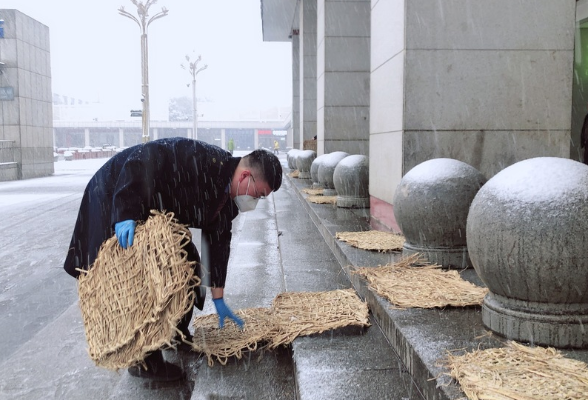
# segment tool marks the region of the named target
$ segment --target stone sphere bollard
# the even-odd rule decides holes
[[[550,157],[539,157],[518,162],[503,170],[490,179],[474,198],[467,221],[467,234],[468,248],[475,270],[491,292],[484,299],[482,310],[483,323],[490,329],[510,339],[563,348],[588,348],[588,234],[588,166],[569,159]]]
[[[318,171],[319,183],[324,187],[323,196],[333,196],[337,195],[334,185],[333,178],[334,171],[337,165],[341,160],[349,155],[348,153],[340,151],[334,151],[336,152],[329,153],[327,157],[323,160],[319,167]]]
[[[296,162],[297,168],[299,172],[299,179],[311,179],[310,170],[312,163],[316,157],[316,152],[312,150],[302,150],[298,155]]]
[[[295,149],[291,149],[287,154],[287,160],[288,168],[292,170],[296,170],[297,168],[296,162],[298,155],[301,151],[302,150]]]
[[[310,173],[312,182],[313,182],[312,187],[314,189],[324,188],[323,187],[319,182],[319,180],[318,171],[321,164],[324,160],[329,155],[328,153],[319,156],[314,159],[311,165]]]
[[[468,211],[471,203],[480,188],[487,180],[476,168],[458,160],[446,158],[439,158],[426,161],[416,166],[405,174],[397,188],[393,200],[395,218],[405,238],[402,255],[420,253],[431,262],[447,267],[460,269],[471,267],[471,262],[468,255],[466,237],[466,226]]]
[[[369,208],[370,203],[369,194],[369,162],[368,157],[361,155],[349,155],[340,161],[335,168],[333,176],[334,185],[337,193],[337,206],[344,208]]]

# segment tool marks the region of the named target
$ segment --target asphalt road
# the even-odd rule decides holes
[[[295,399],[295,387],[291,351],[285,348],[264,355],[261,359],[231,360],[227,366],[208,367],[206,362],[198,353],[186,354],[166,350],[165,355],[171,362],[183,365],[188,374],[188,379],[180,383],[157,385],[129,376],[126,371],[113,372],[96,367],[86,352],[86,343],[77,298],[76,281],[64,272],[62,266],[69,244],[83,190],[93,174],[106,160],[56,161],[54,175],[50,177],[0,183],[0,391],[1,399],[149,399],[272,398]],[[274,202],[271,195],[268,201],[261,201],[256,211],[239,216],[234,222],[234,236],[225,297],[228,304],[235,309],[246,307],[267,307],[278,293],[285,289],[277,243],[278,236]],[[209,300],[203,313],[214,313]],[[199,233],[195,230],[195,243]]]

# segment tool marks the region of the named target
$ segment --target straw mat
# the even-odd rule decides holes
[[[199,284],[201,280],[193,274],[193,262],[188,261],[184,248],[191,240],[190,232],[186,226],[177,223],[172,213],[163,213],[153,210],[146,223],[141,223],[136,226],[133,246],[122,250],[115,235],[104,242],[94,263],[88,271],[82,271],[78,281],[78,289],[89,354],[98,366],[115,370],[141,363],[147,353],[170,343],[177,331],[175,327],[181,318],[193,305],[193,292],[190,288]]]
[[[443,270],[440,265],[430,264],[417,253],[403,259],[399,262],[378,267],[365,267],[359,268],[354,272],[366,278],[370,288],[393,304],[395,308],[401,309],[410,308],[430,308],[451,306],[460,307],[476,305],[481,305],[484,296],[488,293],[488,289],[477,286],[462,279],[457,270]]]
[[[320,204],[336,204],[337,202],[337,196],[330,196],[316,195],[312,195],[307,197],[307,200],[313,203]]]
[[[227,323],[223,329],[218,329],[218,317],[215,313],[194,318],[195,332],[193,342],[194,350],[207,354],[209,366],[213,366],[215,360],[225,365],[229,356],[236,356],[239,360],[244,352],[267,347],[272,349],[282,345],[288,345],[298,336],[318,333],[351,325],[360,326],[369,326],[368,311],[367,304],[360,299],[352,289],[323,292],[285,292],[278,295],[274,300],[271,308],[256,308],[240,310],[235,313],[245,321],[244,330],[240,331],[234,322]]]
[[[311,188],[305,188],[301,190],[301,192],[312,196],[319,196],[323,195],[324,189],[322,188],[313,189]]]
[[[368,309],[367,303],[363,302],[357,295],[353,289],[318,292],[285,292],[280,294],[273,300],[272,313],[276,321],[274,325],[278,328],[272,335],[269,348],[273,348],[291,343],[297,336],[301,336],[321,333],[328,330],[349,326],[369,326]]]
[[[294,178],[299,178],[299,170],[295,170],[289,173],[290,178],[291,177]]]
[[[228,358],[234,356],[241,360],[244,351],[253,351],[258,349],[258,343],[266,340],[273,328],[274,323],[269,309],[265,308],[251,308],[236,311],[236,315],[240,317],[244,322],[244,329],[241,331],[233,321],[227,321],[222,329],[218,329],[219,318],[217,314],[212,314],[201,316],[194,318],[193,324],[195,327],[195,332],[193,338],[193,349],[206,354],[208,361],[208,365],[212,367],[215,359],[222,365],[226,365]]]
[[[469,399],[508,399],[525,400],[548,399],[567,399],[572,400],[588,398],[588,366],[583,362],[563,357],[560,352],[552,348],[530,347],[511,341],[503,348],[495,348],[483,350],[478,350],[459,356],[451,354],[448,357],[448,366],[451,370],[450,376],[460,383],[462,389]]]
[[[379,252],[398,251],[402,250],[405,240],[404,235],[372,230],[371,231],[349,232],[336,232],[336,238],[342,241],[349,243],[351,246],[366,250],[374,250]]]

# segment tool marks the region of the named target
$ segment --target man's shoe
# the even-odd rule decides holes
[[[147,367],[146,370],[142,365],[138,365],[128,368],[128,371],[131,376],[148,379],[155,381],[166,382],[180,380],[185,378],[185,374],[181,368],[173,364],[167,362],[163,360],[162,352],[159,350],[148,355],[144,361]]]

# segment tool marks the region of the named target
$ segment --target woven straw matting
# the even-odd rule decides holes
[[[295,170],[289,173],[290,178],[291,177],[294,178],[299,178],[299,170]]]
[[[320,204],[336,204],[337,202],[337,196],[330,196],[316,195],[312,195],[307,197],[307,200],[313,203]]]
[[[474,351],[460,356],[448,355],[448,366],[451,370],[450,376],[460,383],[462,389],[469,399],[509,399],[524,400],[547,399],[565,399],[576,400],[588,398],[588,366],[582,362],[563,357],[560,352],[552,348],[529,347],[510,341],[506,347]]]
[[[275,348],[281,345],[286,345],[290,343],[298,336],[314,334],[347,326],[369,326],[368,311],[367,303],[363,302],[357,295],[353,289],[319,292],[285,292],[280,294],[273,300],[272,313],[275,319],[276,332],[273,333],[270,343],[270,348]]]
[[[484,296],[488,293],[488,289],[479,287],[462,279],[456,270],[444,270],[438,265],[430,264],[425,260],[420,258],[418,253],[405,258],[399,262],[379,267],[363,267],[354,272],[366,277],[370,288],[393,304],[395,308],[430,308],[452,306],[459,307],[477,305],[481,305]]]
[[[244,328],[242,332],[233,321],[226,322],[223,329],[218,329],[219,319],[217,314],[213,314],[201,316],[194,319],[195,332],[193,338],[193,349],[206,354],[209,366],[213,366],[215,358],[220,364],[225,365],[229,357],[235,356],[240,359],[244,351],[255,351],[258,347],[258,343],[266,340],[273,328],[273,319],[268,308],[252,308],[235,311],[236,313],[244,322]]]
[[[351,246],[366,250],[373,250],[381,252],[396,251],[402,250],[405,240],[404,236],[387,232],[375,231],[363,231],[359,232],[336,232],[336,238],[342,241],[349,243]]]
[[[193,274],[193,262],[187,261],[187,253],[183,248],[191,239],[190,231],[183,225],[176,223],[172,213],[162,213],[152,210],[152,214],[145,223],[136,227],[133,246],[126,249],[121,248],[115,235],[104,242],[92,267],[80,275],[78,289],[89,354],[98,366],[115,370],[140,363],[148,352],[158,349],[164,344],[171,345],[171,341],[177,332],[175,327],[181,318],[193,305],[193,291],[188,288],[199,284],[201,280]]]
[[[196,317],[193,322],[195,329],[193,350],[204,352],[207,356],[209,366],[213,365],[215,359],[224,365],[229,357],[234,356],[241,359],[243,351],[251,351],[263,347],[275,348],[281,345],[288,345],[298,336],[318,333],[351,325],[360,326],[369,326],[368,311],[367,304],[360,299],[352,289],[323,292],[287,292],[279,294],[274,300],[271,308],[257,308],[240,310],[236,313],[245,321],[244,331],[240,331],[233,322],[227,323],[223,329],[218,329],[218,316],[214,314]]]
[[[319,196],[323,195],[324,189],[320,188],[317,189],[305,188],[301,190],[301,192],[312,196]]]

